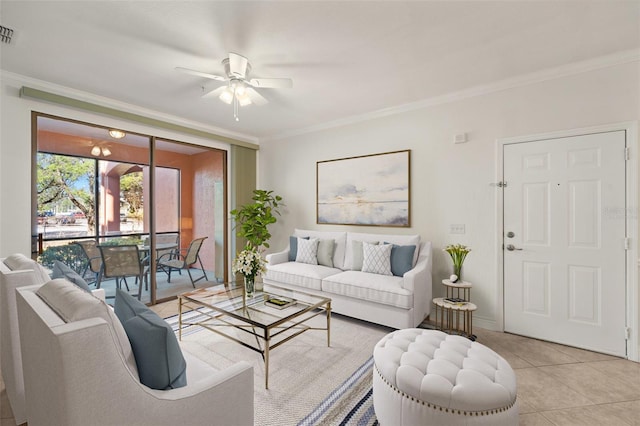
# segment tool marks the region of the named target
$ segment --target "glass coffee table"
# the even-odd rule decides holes
[[[269,351],[279,346],[308,330],[327,330],[327,346],[330,346],[330,333],[331,299],[297,291],[271,286],[269,292],[257,292],[250,298],[246,298],[243,284],[228,283],[190,291],[179,295],[179,339],[181,340],[183,326],[196,325],[226,337],[261,354],[265,364],[265,388],[268,389]],[[307,322],[318,315],[326,315],[326,328],[311,327]],[[190,322],[183,319],[183,313],[196,309],[200,312],[199,320]],[[246,332],[248,338],[242,339],[230,334],[231,329]]]

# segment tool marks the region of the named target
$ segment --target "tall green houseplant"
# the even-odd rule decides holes
[[[244,205],[229,212],[235,221],[235,228],[238,236],[245,238],[247,242],[244,248],[253,251],[257,251],[262,247],[269,248],[268,240],[272,237],[268,230],[268,226],[278,221],[275,215],[280,215],[279,207],[283,205],[281,196],[273,194],[273,191],[261,190],[256,189],[252,198],[253,203]]]

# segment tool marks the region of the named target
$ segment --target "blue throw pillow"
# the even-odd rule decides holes
[[[64,278],[76,285],[80,288],[88,292],[92,291],[87,283],[78,273],[62,262],[58,260],[54,260],[54,263],[52,271],[52,279]]]
[[[297,237],[295,236],[290,236],[289,239],[290,241],[289,246],[290,246],[288,259],[291,263],[296,261],[297,253]],[[304,239],[309,239],[309,237],[300,237]]]
[[[401,246],[393,244],[391,252],[391,271],[394,276],[403,276],[404,274],[412,269],[413,257],[416,247],[415,245]]]
[[[170,326],[154,312],[145,305],[129,294],[117,289],[114,310],[121,322],[130,341],[138,370],[140,382],[151,388],[162,390],[179,388],[187,385],[186,363],[174,333]]]

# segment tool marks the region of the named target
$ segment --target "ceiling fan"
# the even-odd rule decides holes
[[[263,105],[269,102],[254,88],[290,88],[294,85],[290,78],[250,78],[249,74],[251,70],[251,66],[247,58],[236,53],[230,52],[228,57],[221,62],[224,66],[226,76],[217,75],[181,67],[176,67],[176,70],[189,74],[214,80],[228,83],[225,85],[217,88],[203,95],[203,97],[212,97],[217,96],[219,99],[228,104],[234,103],[234,119],[239,122],[238,111],[238,107],[252,104]]]

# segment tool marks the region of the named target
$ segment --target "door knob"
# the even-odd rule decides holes
[[[512,244],[508,244],[506,247],[507,250],[509,251],[520,250],[524,250],[521,248],[517,248]]]

